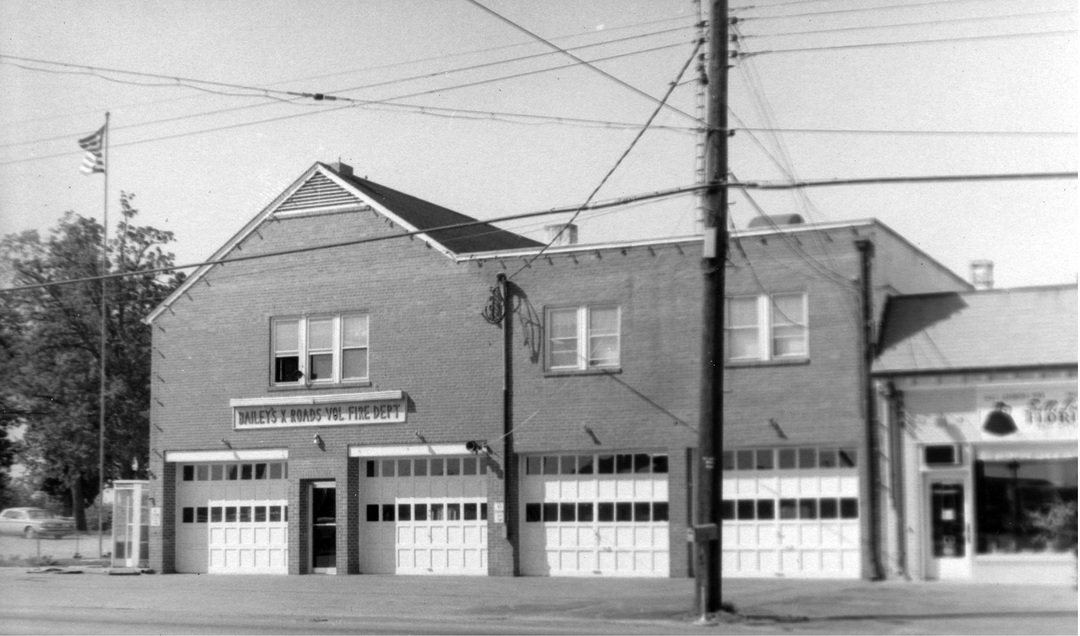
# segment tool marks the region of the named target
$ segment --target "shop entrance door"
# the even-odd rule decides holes
[[[315,573],[336,574],[336,486],[334,481],[328,482],[314,482],[311,487],[310,499],[311,505],[310,533],[311,541],[311,571]]]
[[[941,579],[970,578],[971,572],[971,539],[970,516],[967,507],[965,479],[958,478],[932,478],[929,482],[928,494],[929,514],[928,578]]]

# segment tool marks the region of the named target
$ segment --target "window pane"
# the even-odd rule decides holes
[[[817,519],[817,499],[799,499],[799,519]]]
[[[397,476],[402,477],[406,477],[411,475],[412,459],[399,459],[397,462]]]
[[[427,475],[427,459],[415,459],[413,466],[413,474],[418,477]]]
[[[464,520],[477,520],[477,503],[465,503],[463,506],[463,516]]]
[[[858,518],[858,500],[855,498],[844,498],[840,500],[840,508],[841,518],[848,519],[853,519]]]
[[[241,480],[251,480],[253,476],[253,464],[241,464]]]
[[[486,521],[488,519],[487,506],[487,502],[482,502],[480,505],[480,520]]]
[[[805,294],[791,294],[772,296],[773,352],[776,357],[806,355],[805,320],[804,316]]]
[[[215,481],[219,481],[223,480],[224,476],[224,466],[220,464],[211,465],[211,480]]]
[[[262,480],[267,478],[267,463],[256,463],[255,466],[255,480]]]
[[[225,522],[230,523],[235,523],[237,519],[237,507],[233,506],[228,506],[224,508],[225,512]]]
[[[668,456],[662,454],[652,455],[652,472],[655,474],[668,473]]]
[[[819,505],[820,519],[834,519],[838,518],[838,500],[830,498],[820,500]]]
[[[223,518],[223,507],[211,507],[211,522],[218,523],[222,522]]]
[[[796,465],[796,453],[795,449],[779,449],[779,469],[793,469]]]
[[[761,357],[759,343],[758,331],[755,329],[734,329],[727,332],[727,343],[728,357],[732,359],[757,359]]]
[[[755,516],[755,500],[738,500],[736,504],[737,516],[738,520],[753,520]]]
[[[237,480],[239,473],[239,466],[236,464],[230,464],[226,466],[226,480]]]
[[[770,520],[775,518],[775,501],[770,499],[768,500],[757,500],[756,505],[757,518],[761,520]]]
[[[395,521],[395,508],[394,504],[382,504],[382,521]]]
[[[618,336],[590,336],[589,343],[589,362],[590,366],[617,366],[619,363],[619,341]]]
[[[577,457],[577,474],[593,474],[593,455],[582,455]]]
[[[377,468],[378,464],[376,460],[366,460],[366,477],[373,478],[378,476],[377,472]]]
[[[558,456],[543,456],[543,474],[550,475],[558,474]]]
[[[776,328],[773,338],[773,353],[776,357],[793,356],[802,356],[806,354],[806,343],[804,334],[801,328]]]
[[[799,468],[816,468],[816,448],[802,448],[798,450],[799,460]]]
[[[576,505],[573,503],[559,503],[559,509],[560,521],[565,522],[572,522],[576,521]]]
[[[839,459],[840,467],[857,467],[857,451],[853,448],[843,448],[839,450]]]
[[[239,508],[239,521],[246,523],[251,522],[252,518],[252,508],[249,506],[243,506]]]
[[[616,473],[621,474],[627,474],[632,473],[633,465],[633,456],[629,454],[620,454],[616,456]]]
[[[632,521],[632,502],[616,502],[616,521]]]
[[[205,464],[199,464],[196,469],[196,479],[199,481],[205,481],[209,480],[209,466]]]
[[[721,500],[721,520],[730,520],[734,519],[735,511],[734,501],[728,500]]]
[[[558,521],[558,504],[551,502],[542,503],[543,513],[543,522],[554,522]]]
[[[589,311],[589,333],[595,335],[617,335],[619,332],[619,311],[617,307],[592,307]]]
[[[651,457],[647,454],[634,454],[634,473],[649,473],[651,466]]]
[[[266,520],[267,506],[254,506],[254,521],[260,523],[265,522]]]
[[[818,465],[822,468],[835,468],[837,465],[837,453],[836,449],[819,449],[818,458]]]
[[[795,499],[780,499],[780,519],[797,519],[797,508]]]
[[[541,462],[542,458],[538,456],[531,456],[526,458],[526,474],[531,475],[536,475],[541,474]]]
[[[576,468],[576,456],[561,456],[560,465],[560,474],[575,474]]]
[[[603,522],[607,522],[614,521],[615,513],[615,504],[610,502],[602,502],[597,504],[598,510],[598,521]]]
[[[195,511],[193,507],[184,507],[182,510],[182,523],[194,523],[194,515]]]
[[[578,368],[577,309],[549,310],[549,331],[548,336],[549,366],[553,368]]]
[[[614,456],[610,455],[600,455],[598,459],[598,474],[614,474]]]
[[[366,522],[378,522],[380,518],[380,508],[378,504],[366,504]]]
[[[439,521],[444,520],[443,504],[431,504],[430,509],[431,515],[431,520],[435,521]]]
[[[274,350],[277,353],[292,352],[297,352],[299,349],[298,329],[299,321],[295,320],[287,320],[274,322]]]
[[[309,351],[316,350],[327,350],[333,347],[333,319],[308,320],[308,336],[307,347]]]
[[[540,503],[527,503],[525,511],[526,522],[538,522],[542,521],[542,511]]]
[[[282,510],[281,506],[270,506],[268,511],[269,521],[272,522],[281,522],[282,518]]]
[[[553,339],[550,343],[550,368],[578,367],[578,356],[577,343],[576,339]]]
[[[756,468],[759,470],[770,470],[774,468],[774,454],[772,449],[761,449],[756,451]]]
[[[758,323],[758,299],[755,297],[740,297],[738,298],[728,298],[725,306],[727,310],[728,327],[737,327],[756,326]]]
[[[477,468],[478,458],[474,457],[462,458],[462,475],[477,475]]]
[[[753,450],[741,450],[736,451],[737,469],[742,470],[752,470],[754,467],[755,454]]]
[[[412,505],[405,503],[407,504],[398,504],[398,521],[411,521],[411,515]]]
[[[636,502],[633,504],[634,512],[634,522],[647,522],[651,521],[651,506],[650,502]]]
[[[726,471],[730,471],[735,469],[735,455],[734,451],[723,451],[722,456],[722,470]]]
[[[368,349],[347,349],[343,351],[343,358],[342,379],[358,379],[367,378],[368,374]]]
[[[196,523],[207,523],[208,519],[208,507],[196,507]]]
[[[313,381],[320,379],[325,380],[331,380],[333,377],[333,355],[328,352],[323,354],[313,354],[309,356],[308,378]]]
[[[434,477],[437,476],[443,476],[444,472],[443,467],[444,463],[442,458],[432,458],[430,462],[430,475]]]
[[[183,481],[194,481],[195,475],[195,465],[184,465],[182,471],[183,469]]]
[[[456,476],[461,474],[460,462],[460,458],[446,458],[446,476]]]
[[[553,338],[576,338],[577,334],[577,321],[578,311],[575,307],[574,309],[565,309],[551,310],[549,313],[549,335]]]
[[[274,379],[275,383],[292,382],[296,382],[300,380],[299,369],[299,356],[293,355],[291,356],[278,356],[275,360],[275,370]]]
[[[427,512],[427,505],[425,504],[419,503],[414,505],[413,510],[414,516],[414,520],[419,521],[426,521],[428,517]]]
[[[381,477],[391,477],[395,476],[395,460],[390,459],[386,459],[381,461]]]
[[[593,503],[577,503],[577,518],[579,522],[593,522]]]
[[[368,347],[368,316],[364,315],[342,316],[342,343],[343,347]]]
[[[669,506],[667,502],[654,502],[652,505],[652,521],[656,522],[669,521]]]

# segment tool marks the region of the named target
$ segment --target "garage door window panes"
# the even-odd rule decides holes
[[[861,556],[858,454],[854,447],[837,445],[778,448],[751,448],[725,451],[722,457],[723,468],[721,513],[724,529],[722,536],[722,572],[724,576],[769,577],[777,576],[854,578],[860,576]]]
[[[181,469],[182,481],[188,482],[197,481],[225,481],[278,480],[287,478],[287,462],[258,462],[256,463],[230,463],[183,465]]]
[[[668,457],[665,453],[628,452],[624,453],[534,455],[525,458],[522,492],[523,572],[532,575],[574,575],[669,576],[669,546]]]

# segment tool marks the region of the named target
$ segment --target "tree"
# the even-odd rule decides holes
[[[0,357],[10,370],[0,391],[4,412],[26,424],[23,439],[16,445],[19,459],[46,490],[69,499],[78,527],[86,529],[84,507],[98,495],[98,458],[102,281],[92,280],[4,293],[0,321]],[[106,281],[107,334],[104,480],[145,478],[148,462],[151,344],[151,328],[141,320],[183,280],[183,274],[168,275],[138,272],[173,267],[175,257],[162,248],[173,241],[173,233],[130,224],[139,211],[133,207],[134,194],[120,193],[122,223],[109,243],[105,272],[130,274]],[[0,243],[0,277],[14,287],[98,277],[102,274],[101,254],[103,229],[99,222],[68,211],[44,241],[35,230],[5,237]]]

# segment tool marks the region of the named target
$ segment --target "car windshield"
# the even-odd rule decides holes
[[[44,510],[27,510],[26,513],[27,518],[34,519],[46,519],[54,517],[52,514]]]

